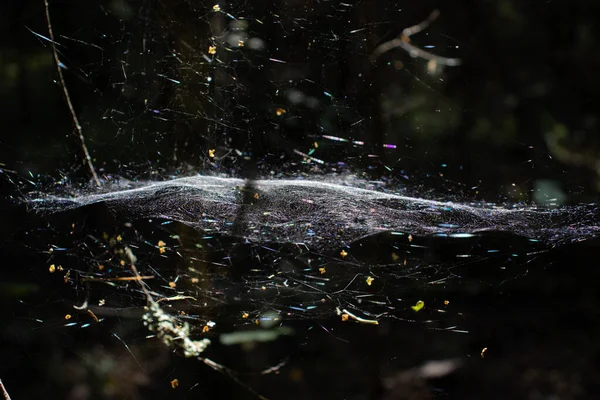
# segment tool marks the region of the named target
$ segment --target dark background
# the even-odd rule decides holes
[[[597,68],[595,17],[598,5],[588,1],[499,1],[421,2],[363,1],[344,9],[328,2],[234,3],[220,5],[249,22],[245,32],[266,42],[266,51],[224,51],[231,46],[217,41],[218,33],[235,29],[229,18],[211,14],[212,5],[196,2],[115,2],[55,2],[50,6],[62,61],[69,69],[63,71],[91,153],[101,174],[148,178],[150,170],[163,175],[188,169],[205,173],[220,172],[237,175],[249,164],[266,176],[271,171],[297,171],[302,160],[292,149],[308,152],[316,139],[322,147],[313,155],[334,165],[341,160],[353,171],[378,178],[384,175],[414,188],[460,191],[471,198],[532,200],[531,190],[539,179],[555,180],[572,197],[597,192]],[[28,30],[47,36],[43,4],[32,2],[6,2],[1,16],[2,106],[5,128],[1,140],[1,163],[23,175],[51,175],[60,180],[60,170],[72,179],[89,176],[59,85],[49,45]],[[376,46],[399,35],[404,28],[424,20],[437,7],[442,15],[429,29],[413,38],[415,45],[435,45],[434,54],[463,59],[461,67],[443,69],[439,75],[428,74],[425,61],[409,57],[403,50],[388,51],[373,64],[368,58]],[[288,103],[280,93],[293,88],[318,99],[316,107]],[[318,137],[323,134],[364,141],[366,146],[338,145]],[[211,44],[217,44],[219,65],[208,65],[203,58]],[[244,153],[242,157],[233,152],[214,163],[207,162],[209,148],[222,157],[232,148]],[[397,149],[383,151],[382,143],[396,143]],[[160,74],[182,82],[177,86],[156,75]],[[288,111],[281,119],[274,114],[279,106]],[[268,58],[283,59],[287,64],[268,62]],[[429,181],[425,177],[442,175],[441,179]],[[317,166],[324,172],[332,172],[328,166]]]
[[[58,1],[49,5],[68,88],[96,167],[104,182],[120,177],[143,180],[196,173],[221,173],[237,176],[295,176],[299,174],[353,173],[428,197],[528,202],[560,197],[559,204],[596,200],[599,185],[598,94],[600,59],[596,26],[599,5],[592,1],[361,1],[344,8],[335,2],[303,1],[220,3],[222,9],[250,21],[243,31],[266,42],[266,50],[239,50],[221,38],[232,29],[228,16],[211,13],[213,3],[165,1]],[[256,370],[256,364],[269,364],[281,354],[292,354],[294,362],[279,375],[247,377],[251,386],[276,398],[527,398],[594,398],[598,391],[598,301],[595,288],[598,245],[594,240],[555,249],[525,266],[529,274],[501,286],[489,276],[490,291],[459,288],[433,294],[465,310],[471,335],[462,336],[426,330],[420,325],[394,321],[374,330],[367,326],[342,324],[338,319],[320,322],[336,329],[349,344],[315,329],[299,343],[285,341],[244,351],[215,346],[208,355],[231,368]],[[2,269],[0,375],[13,398],[253,398],[228,378],[196,362],[173,355],[158,343],[147,340],[137,318],[114,318],[93,329],[65,330],[61,317],[75,300],[73,291],[47,279],[45,267],[47,241],[69,235],[59,229],[42,239],[32,234],[48,223],[10,205],[2,208]],[[85,184],[91,179],[59,85],[50,45],[30,31],[47,36],[43,1],[3,1],[0,13],[0,104],[4,125],[0,135],[3,201],[32,189]],[[442,13],[427,31],[412,38],[415,45],[435,45],[431,53],[463,59],[463,65],[428,75],[426,62],[397,49],[372,62],[368,58],[376,46],[399,35],[404,28],[424,20],[435,7]],[[433,383],[412,382],[395,391],[384,388],[384,379],[428,360],[459,357],[464,365],[456,374]],[[293,89],[316,100],[316,106],[292,103],[283,95]],[[293,148],[305,153],[319,143],[314,155],[326,164],[304,164]],[[323,134],[366,142],[363,147],[321,139]],[[145,369],[141,373],[136,361],[110,332],[119,332]],[[205,54],[216,43],[219,63],[206,63]],[[100,222],[106,210],[94,208],[83,213]],[[472,269],[492,268],[496,264],[483,260]],[[177,376],[182,386],[173,391],[168,382]],[[382,150],[382,143],[396,143],[397,149]],[[20,177],[40,184],[16,184]],[[208,156],[208,149],[216,149],[217,161]],[[490,349],[483,361],[479,355],[483,347]],[[83,216],[68,216],[63,225]],[[279,107],[287,111],[282,117],[275,114]],[[102,229],[86,221],[91,231]],[[181,82],[176,85],[159,74]],[[307,328],[297,321],[299,331]]]

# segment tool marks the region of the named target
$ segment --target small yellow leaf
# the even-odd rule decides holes
[[[374,280],[374,277],[373,279],[370,275],[369,277],[367,277],[366,281],[367,285],[369,285],[370,286]]]
[[[424,306],[425,305],[423,301],[419,300],[415,305],[411,307],[415,312],[416,312],[420,311]]]

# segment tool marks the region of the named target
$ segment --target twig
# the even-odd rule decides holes
[[[439,10],[434,9],[427,19],[416,25],[404,29],[401,36],[405,36],[408,38],[413,35],[418,33],[428,28],[430,24],[438,18],[440,14]]]
[[[98,278],[89,277],[85,277],[80,280],[83,282],[99,282],[120,281],[126,281],[143,280],[152,279],[156,277],[152,275],[146,276],[140,276],[139,274],[135,276],[121,277]]]
[[[75,126],[75,128],[80,140],[82,149],[89,169],[94,180],[97,186],[102,186],[94,167],[88,150],[85,141],[82,128],[76,115],[61,69],[61,64],[56,47],[50,16],[48,0],[44,0],[46,17],[50,40],[53,52],[53,55],[62,89]]]
[[[264,370],[259,374],[264,375],[265,375],[273,373],[278,373],[278,372],[281,368],[287,364],[288,360],[286,359],[271,367]]]
[[[207,358],[198,357],[198,359],[214,370],[222,373],[226,375],[236,383],[242,387],[247,390],[261,400],[269,400],[263,396],[241,380],[233,371]]]
[[[189,336],[189,325],[185,323],[181,325],[174,318],[163,311],[157,301],[153,299],[135,264],[137,260],[131,249],[126,246],[125,253],[130,262],[130,267],[135,279],[139,284],[146,297],[148,303],[147,312],[144,317],[144,324],[152,331],[157,332],[157,337],[161,340],[168,346],[176,346],[182,349],[185,357],[194,357],[213,369],[228,376],[236,383],[250,392],[261,400],[267,400],[267,399],[241,380],[234,371],[207,358],[199,356],[210,344],[210,340],[205,339],[198,341],[193,341]]]
[[[456,58],[447,58],[430,53],[415,46],[410,43],[410,36],[418,33],[424,30],[439,16],[440,12],[436,8],[427,19],[416,25],[404,29],[400,37],[381,44],[374,50],[370,58],[373,62],[383,54],[395,48],[399,47],[407,51],[412,56],[435,62],[436,64],[448,66],[456,66],[461,64],[461,60]]]
[[[4,385],[0,379],[0,389],[2,393],[5,400],[11,400],[10,396],[6,390],[4,386]]]
[[[376,320],[372,320],[363,318],[355,315],[350,312],[346,309],[340,310],[340,308],[336,306],[336,313],[339,315],[344,315],[344,314],[358,322],[366,324],[378,325],[380,323]]]

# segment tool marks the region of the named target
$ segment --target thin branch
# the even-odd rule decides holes
[[[163,341],[167,346],[176,346],[183,350],[185,357],[194,357],[202,362],[214,370],[226,375],[236,383],[250,392],[261,400],[267,400],[267,399],[241,380],[234,371],[207,358],[199,356],[206,348],[210,344],[210,340],[206,339],[199,341],[194,341],[189,338],[189,327],[187,323],[179,324],[176,320],[161,309],[157,301],[154,300],[147,288],[146,285],[135,264],[137,260],[131,249],[125,246],[125,253],[130,262],[130,267],[135,279],[139,284],[146,297],[148,303],[146,315],[144,317],[145,325],[152,331],[157,332],[157,337]]]
[[[247,390],[261,400],[269,400],[263,396],[248,385],[239,378],[235,373],[235,372],[207,358],[198,357],[198,359],[211,368],[216,371],[220,372],[226,375],[236,383],[240,386]]]
[[[261,375],[267,375],[273,373],[278,373],[279,370],[287,364],[288,360],[286,359],[275,365],[260,372]]]
[[[0,379],[0,390],[3,395],[4,399],[7,400],[11,400],[10,396],[6,390],[4,386],[4,385]]]
[[[76,115],[61,69],[61,64],[56,47],[50,16],[48,0],[44,0],[46,17],[50,40],[53,52],[53,55],[62,89],[75,126],[75,128],[80,140],[82,149],[84,153],[85,159],[94,181],[98,187],[102,185],[95,170],[88,150],[85,141],[82,128]]]
[[[373,62],[383,54],[395,48],[399,47],[405,50],[413,57],[418,57],[430,61],[435,62],[436,64],[448,66],[457,66],[461,64],[461,60],[457,58],[449,58],[436,55],[421,49],[415,46],[410,43],[410,36],[418,33],[424,30],[439,16],[440,12],[436,8],[427,19],[416,25],[404,29],[400,37],[381,44],[374,50],[370,58]]]
[[[140,276],[139,274],[135,276],[120,277],[98,278],[89,277],[85,277],[80,280],[83,282],[99,282],[120,281],[129,281],[140,280],[153,279],[156,277],[151,275],[147,276]]]
[[[418,24],[404,29],[402,35],[408,38],[413,35],[421,32],[428,28],[430,24],[438,18],[440,14],[439,10],[434,9],[427,19]]]

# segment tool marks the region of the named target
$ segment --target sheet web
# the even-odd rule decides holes
[[[135,188],[114,187],[101,194],[80,193],[76,196],[32,196],[28,205],[45,222],[28,233],[29,241],[49,245],[38,250],[47,256],[45,265],[38,267],[57,277],[55,285],[73,291],[62,298],[70,312],[62,324],[67,329],[86,329],[96,325],[131,318],[146,327],[145,340],[159,340],[183,356],[196,358],[246,387],[246,378],[220,358],[219,346],[233,347],[260,344],[274,346],[281,341],[330,336],[342,341],[351,325],[376,330],[393,322],[451,335],[468,335],[472,322],[458,293],[501,289],[503,284],[528,274],[531,264],[555,247],[597,236],[596,205],[555,209],[442,202],[410,197],[389,191],[373,190],[368,181],[337,182],[333,179],[252,181],[252,186],[239,179],[196,176],[161,182],[138,182]],[[276,360],[251,370],[257,376],[276,373],[294,360],[293,351],[278,351]],[[125,346],[136,336],[123,336]]]
[[[321,322],[337,318],[350,323],[376,324],[388,318],[431,324],[433,328],[462,332],[458,310],[447,310],[448,300],[443,298],[443,291],[458,285],[496,285],[525,273],[527,263],[554,246],[592,237],[598,233],[594,221],[597,211],[594,205],[551,210],[529,206],[504,206],[430,201],[366,188],[369,184],[349,186],[331,181],[285,180],[254,181],[251,187],[238,179],[196,176],[157,183],[138,183],[139,188],[115,189],[102,194],[84,194],[74,197],[34,197],[29,204],[41,215],[57,215],[68,222],[68,240],[77,245],[54,244],[49,248],[51,265],[68,265],[64,257],[75,257],[84,267],[69,268],[66,274],[86,285],[89,289],[80,293],[81,301],[101,315],[107,292],[119,306],[126,306],[145,290],[151,303],[163,304],[182,320],[189,321],[195,334],[210,336],[219,331],[220,315],[238,332],[258,324],[274,329],[253,338],[276,338],[278,332],[286,334],[285,321],[302,320],[312,321],[327,331]],[[494,260],[495,270],[477,274],[476,266]],[[239,339],[226,333],[221,340],[228,343]],[[244,200],[246,191],[251,191],[250,202]]]
[[[90,138],[102,189],[84,190],[70,186],[68,177],[54,183],[53,191],[31,192],[26,202],[33,212],[51,221],[31,231],[48,262],[42,268],[62,277],[57,284],[73,289],[73,315],[63,323],[68,328],[82,328],[129,313],[164,343],[238,379],[217,357],[206,359],[203,351],[210,342],[228,345],[278,341],[284,337],[301,337],[308,329],[335,336],[340,324],[379,325],[394,320],[455,334],[469,333],[461,307],[447,294],[457,287],[494,287],[527,273],[527,265],[553,247],[595,236],[598,230],[596,205],[548,209],[518,202],[497,204],[473,201],[454,194],[451,202],[426,199],[411,189],[384,179],[368,180],[382,169],[408,180],[397,160],[414,155],[407,139],[387,135],[373,122],[379,95],[369,92],[379,72],[372,66],[381,58],[429,94],[442,84],[444,68],[458,65],[456,45],[438,37],[426,51],[412,44],[410,37],[427,28],[439,14],[434,13],[420,25],[412,25],[432,11],[429,7],[416,19],[405,17],[396,1],[381,2],[376,11],[366,3],[306,2],[260,5],[250,2],[209,3],[192,1],[132,2],[96,2],[103,21],[119,26],[112,32],[78,27],[75,34],[55,35],[61,51],[62,67],[92,86],[98,97],[80,111],[86,137]],[[439,97],[410,101],[386,116],[399,128],[409,126],[406,111],[422,106],[437,109]],[[76,47],[101,54],[92,62],[80,61]],[[428,53],[433,47],[447,58]],[[277,372],[277,365],[262,372]]]

